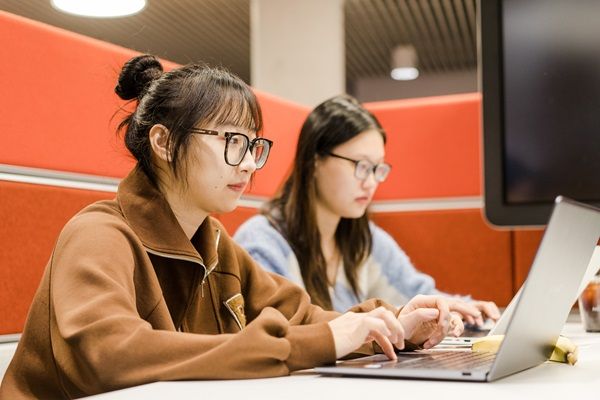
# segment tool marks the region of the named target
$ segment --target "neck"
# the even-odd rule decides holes
[[[341,218],[340,216],[333,213],[317,202],[316,209],[316,220],[321,239],[321,246],[324,254],[331,254],[336,247],[335,238],[335,233]]]
[[[178,193],[176,189],[161,187],[162,191],[178,222],[188,239],[191,239],[208,215],[208,213],[200,210],[196,207],[193,207],[185,201],[185,199]]]

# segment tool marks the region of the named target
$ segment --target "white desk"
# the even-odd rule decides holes
[[[539,366],[491,383],[470,383],[439,381],[335,377],[324,377],[308,372],[304,372],[287,377],[251,380],[159,382],[94,396],[99,399],[213,399],[223,400],[258,399],[264,400],[273,399],[281,400],[294,399],[308,400],[325,399],[333,400],[366,399],[385,399],[386,394],[391,399],[408,398],[450,400],[454,399],[461,400],[480,395],[487,400],[504,399],[556,399],[579,400],[600,398],[600,334],[585,333],[579,323],[568,323],[562,333],[569,337],[579,345],[579,360],[575,366],[560,363],[548,362]]]

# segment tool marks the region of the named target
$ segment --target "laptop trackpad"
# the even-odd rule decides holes
[[[379,354],[358,359],[339,362],[337,365],[341,366],[358,368],[377,369],[388,368],[406,364],[407,365],[419,360],[433,359],[431,354],[411,352],[401,352],[397,353],[398,361],[391,360],[383,354]]]

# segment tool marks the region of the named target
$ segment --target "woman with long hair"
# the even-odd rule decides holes
[[[258,263],[271,272],[275,272],[305,287],[314,303],[328,309],[343,311],[370,297],[379,297],[392,304],[401,304],[418,294],[445,295],[454,302],[463,301],[436,290],[432,277],[418,271],[392,237],[369,220],[367,209],[380,182],[384,181],[392,169],[385,161],[386,134],[375,117],[350,96],[340,95],[321,103],[309,114],[301,129],[292,171],[278,195],[265,206],[261,214],[246,221],[237,231],[234,238]],[[488,318],[499,319],[499,312],[494,302],[468,301]],[[481,324],[483,319],[477,313],[464,315],[467,322]]]

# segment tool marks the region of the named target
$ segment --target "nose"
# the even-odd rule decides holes
[[[361,185],[363,189],[371,189],[376,187],[380,183],[375,180],[375,176],[374,171],[369,171],[369,173],[367,177],[363,180]]]
[[[241,162],[238,166],[242,172],[243,171],[247,172],[251,174],[256,171],[257,168],[256,163],[252,154],[251,153],[250,149],[248,149],[244,155],[244,156]]]

